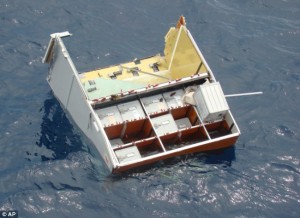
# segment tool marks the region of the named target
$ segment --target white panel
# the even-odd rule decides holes
[[[60,101],[63,105],[65,107],[66,107],[70,90],[73,79],[74,72],[69,63],[67,58],[64,57],[64,55],[62,51],[62,47],[56,42],[55,44],[53,61],[52,62],[50,66],[51,67],[50,72],[50,80],[48,80],[51,87],[55,95]]]

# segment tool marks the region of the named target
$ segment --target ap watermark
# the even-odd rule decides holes
[[[0,218],[18,218],[18,211],[16,210],[12,210],[8,211],[0,211]]]

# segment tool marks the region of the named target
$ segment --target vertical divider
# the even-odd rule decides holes
[[[127,121],[125,121],[123,122],[123,126],[120,136],[120,138],[123,138],[124,135],[127,127]]]
[[[162,147],[164,153],[165,151],[166,153],[166,150],[163,144],[163,143],[160,138],[155,129],[149,114],[147,112],[145,107],[143,103],[140,99],[140,98],[138,99],[147,117],[148,118],[151,125],[155,134],[155,135],[157,138],[159,142],[161,147]]]
[[[196,108],[194,107],[196,106],[193,106],[196,113],[200,121],[200,122],[202,125],[207,136],[210,141],[211,139],[211,138],[202,120]]]

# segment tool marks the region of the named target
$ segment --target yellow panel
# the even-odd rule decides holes
[[[199,55],[188,35],[187,30],[185,26],[181,26],[179,30],[179,36],[176,48],[174,53],[173,58],[171,61],[170,72],[172,78],[174,79],[186,77],[196,74],[198,72],[201,62],[200,56]]]
[[[165,37],[165,43],[164,56],[157,55],[139,60],[139,63],[133,61],[118,65],[110,66],[106,68],[98,69],[81,74],[81,81],[82,83],[99,78],[109,79],[121,81],[125,81],[135,83],[133,86],[138,85],[152,85],[191,76],[197,73],[208,72],[200,57],[188,34],[188,31],[185,25],[185,21],[183,17],[181,17],[178,22],[176,27],[171,27]],[[154,64],[158,64],[159,71],[155,72],[151,66]],[[134,75],[130,69],[131,68],[138,68],[138,75]],[[115,76],[113,76],[115,72],[120,72]]]
[[[179,29],[172,27],[166,35],[165,38],[165,47],[164,52],[165,58],[167,65],[168,69],[172,58],[173,50],[174,50],[176,41],[178,34]]]

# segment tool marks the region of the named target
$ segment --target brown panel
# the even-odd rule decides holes
[[[188,107],[179,107],[181,108],[176,108],[171,110],[171,113],[175,120],[183,118],[187,116]]]
[[[197,120],[198,120],[198,116],[196,112],[194,107],[190,106],[188,111],[187,114],[188,117],[192,125],[195,125]]]
[[[149,120],[147,119],[143,120],[140,120],[129,122],[127,124],[125,132],[123,138],[122,138],[125,143],[127,143],[142,140],[151,137],[153,132],[152,126]]]
[[[138,148],[142,157],[150,156],[158,153],[163,152],[162,146],[157,138],[153,138],[153,139],[141,141],[137,143],[136,144],[136,145]]]
[[[120,137],[122,129],[123,129],[123,124],[119,124],[117,125],[106,127],[104,129],[108,138],[111,139]]]
[[[126,123],[126,126],[125,135],[127,135],[127,137],[135,137],[141,130],[142,132],[142,130],[145,120],[134,120],[136,121],[131,121]]]

